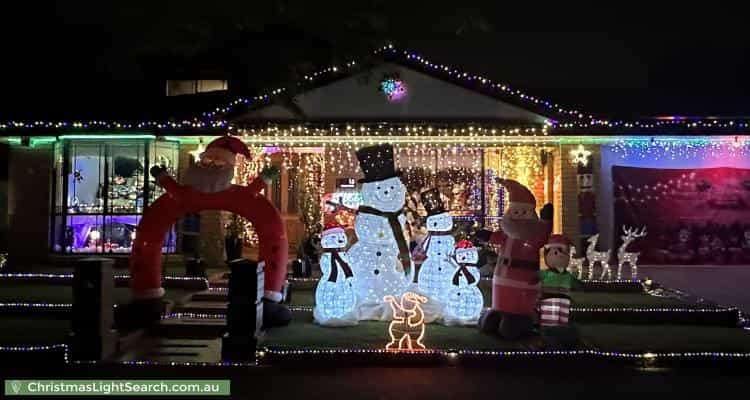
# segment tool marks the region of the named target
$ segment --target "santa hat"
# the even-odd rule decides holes
[[[217,149],[221,149],[226,151],[232,153],[232,164],[234,155],[241,154],[246,157],[250,159],[251,154],[246,144],[239,139],[235,137],[231,136],[224,136],[211,141],[206,147],[206,151],[211,150]]]
[[[551,248],[555,247],[562,248],[569,248],[572,244],[568,238],[562,235],[558,234],[553,234],[555,235],[551,235],[547,243],[543,248]]]
[[[509,203],[521,203],[528,204],[534,206],[536,205],[536,201],[531,191],[526,187],[522,185],[518,182],[514,180],[508,179],[502,179],[497,179],[497,183],[505,187],[508,192],[509,196]]]
[[[345,233],[343,225],[340,224],[332,221],[325,224],[324,229],[322,233],[322,236],[339,233]]]
[[[470,249],[474,248],[474,246],[472,242],[468,240],[465,239],[461,240],[454,245],[457,250],[462,249]]]

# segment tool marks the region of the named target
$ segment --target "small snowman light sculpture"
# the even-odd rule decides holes
[[[477,266],[479,257],[477,248],[468,240],[461,240],[455,246],[455,259],[458,265],[452,275],[451,284],[445,295],[447,302],[445,310],[444,321],[445,325],[476,325],[480,317],[484,304],[483,296],[478,287],[480,279],[480,272]]]
[[[349,326],[356,325],[358,321],[358,316],[356,312],[356,296],[353,285],[354,278],[352,269],[349,264],[349,260],[344,250],[348,242],[343,226],[336,223],[330,223],[325,226],[321,239],[321,245],[323,252],[320,262],[320,266],[323,274],[318,284],[315,294],[315,307],[313,311],[315,322],[321,325],[330,326]]]
[[[423,251],[426,257],[420,268],[417,280],[418,287],[423,294],[427,295],[431,302],[444,305],[446,300],[444,296],[449,288],[454,274],[455,266],[451,259],[454,248],[455,240],[452,235],[453,223],[452,217],[445,209],[439,191],[434,188],[421,193],[421,200],[427,212],[426,225],[428,234],[422,243]]]

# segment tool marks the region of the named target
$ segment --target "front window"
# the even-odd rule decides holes
[[[56,178],[53,235],[53,251],[63,253],[127,253],[131,251],[137,225],[145,208],[161,194],[163,190],[148,179],[148,168],[156,164],[163,165],[173,175],[176,171],[178,149],[175,143],[156,142],[149,140],[121,140],[108,142],[64,141],[57,144],[55,159],[55,170]],[[164,252],[175,252],[175,233],[173,228],[167,236],[164,245]]]

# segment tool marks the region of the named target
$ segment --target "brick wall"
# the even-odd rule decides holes
[[[562,189],[561,191],[562,211],[561,216],[562,224],[561,228],[563,233],[576,244],[579,254],[581,254],[579,214],[578,209],[578,193],[577,170],[576,165],[571,162],[570,151],[579,145],[563,145],[560,147],[561,157],[559,157],[561,174],[560,175]],[[599,181],[597,178],[601,171],[601,157],[600,146],[596,145],[589,145],[585,148],[592,152],[590,162],[593,163],[594,185],[594,189],[595,193],[599,191]],[[599,196],[597,196],[596,210],[601,210],[601,206]]]
[[[219,267],[224,266],[225,259],[224,224],[224,212],[215,210],[201,212],[200,245],[201,256],[208,267]],[[179,151],[179,176],[183,177],[192,160],[192,157],[189,152],[194,150],[199,146],[196,144],[181,144]],[[179,232],[181,228],[181,220],[177,227]],[[181,251],[178,246],[178,253]]]
[[[14,261],[20,264],[46,261],[49,250],[49,244],[52,174],[53,145],[30,147],[12,146],[9,153],[8,167],[8,217],[9,227],[8,250]]]

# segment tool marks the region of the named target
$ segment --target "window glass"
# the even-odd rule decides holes
[[[104,200],[103,192],[104,158],[104,147],[96,144],[80,144],[76,143],[71,145],[69,164],[67,206],[69,214],[83,214],[102,213]]]
[[[133,140],[100,142],[66,141],[58,144],[55,150],[54,161],[56,175],[55,182],[54,217],[51,237],[53,251],[68,253],[127,253],[131,251],[137,225],[147,204],[144,197],[147,181],[148,165],[159,164],[165,166],[170,174],[176,174],[178,149],[178,143],[157,143]],[[163,252],[174,252],[176,248],[176,237],[175,228],[171,227],[165,239]],[[163,192],[155,186],[151,186],[151,201]],[[150,159],[146,163],[147,153]]]
[[[65,165],[64,156],[64,147],[63,143],[59,142],[55,144],[53,167],[54,169],[55,184],[54,197],[54,213],[63,213],[65,192],[63,183],[65,178],[63,171]]]
[[[65,224],[59,233],[58,242],[55,246],[56,250],[73,253],[98,253],[103,252],[103,216],[99,215],[78,215],[67,217],[64,222]]]
[[[116,216],[109,216],[105,218],[105,225],[101,229],[103,233],[103,248],[104,252],[117,253],[129,253],[132,249],[132,244],[135,237],[136,227],[141,217],[140,215],[120,215]]]
[[[197,80],[197,92],[206,92],[226,90],[227,89],[226,80]]]
[[[127,145],[110,145],[108,187],[109,213],[139,213],[143,212],[144,166],[145,149],[143,143],[134,143]]]
[[[149,166],[159,165],[165,168],[170,175],[177,178],[178,172],[178,143],[170,143],[158,142],[151,145]],[[152,203],[165,192],[160,186],[155,184],[154,180],[148,175],[148,171],[146,171],[150,196],[149,203]]]
[[[167,80],[167,96],[175,96],[179,95],[192,94],[196,93],[196,88],[197,84],[196,80]]]

